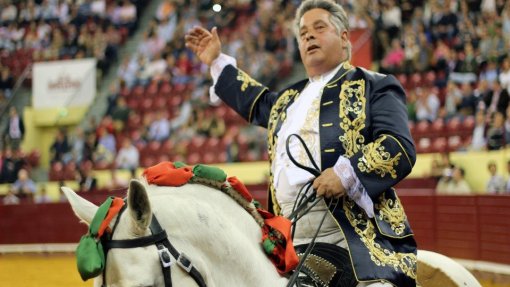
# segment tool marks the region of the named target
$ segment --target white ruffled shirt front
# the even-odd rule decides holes
[[[313,175],[295,166],[288,157],[285,146],[287,138],[292,134],[297,134],[302,137],[310,150],[314,161],[321,167],[319,123],[320,100],[324,86],[334,77],[343,64],[339,64],[335,69],[320,76],[310,78],[307,85],[287,110],[287,118],[278,133],[278,141],[276,145],[275,158],[271,167],[274,175],[274,186],[276,191],[276,197],[280,205],[286,205],[295,201],[299,190],[308,180],[312,179]],[[341,155],[333,167],[335,174],[339,177],[349,196],[359,206],[364,210],[369,217],[374,217],[374,208],[373,203],[366,190],[357,177],[348,158]],[[210,100],[212,104],[218,104],[221,100],[216,94],[214,88],[221,73],[228,64],[236,67],[236,59],[221,53],[220,56],[212,62],[210,69],[214,84],[210,89]],[[298,162],[306,166],[312,166],[303,148],[297,139],[292,139],[289,147],[292,154]]]

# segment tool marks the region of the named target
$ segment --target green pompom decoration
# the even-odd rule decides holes
[[[221,169],[216,167],[199,164],[195,166],[194,165],[193,172],[194,176],[220,182],[224,182],[226,180],[227,176],[225,172]]]
[[[276,246],[274,242],[268,238],[266,238],[263,242],[263,247],[266,253],[268,254],[272,254]]]
[[[189,166],[183,162],[177,161],[178,162],[173,162],[175,168],[179,168],[187,166]]]

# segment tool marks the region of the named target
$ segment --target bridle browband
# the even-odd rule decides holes
[[[166,231],[162,228],[154,214],[152,214],[152,219],[149,228],[152,234],[147,236],[131,239],[115,240],[111,239],[116,228],[119,222],[120,217],[126,208],[126,203],[120,211],[110,235],[101,237],[106,262],[107,255],[109,250],[115,248],[120,248],[124,249],[129,248],[146,247],[154,244],[157,248],[165,284],[165,287],[172,287],[171,272],[171,266],[175,263],[190,275],[200,287],[205,287],[207,286],[203,278],[200,273],[186,256],[183,252],[179,252],[169,241]],[[102,287],[106,287],[106,267],[103,271],[103,280]]]

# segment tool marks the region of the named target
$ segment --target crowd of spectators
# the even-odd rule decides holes
[[[273,88],[291,71],[297,56],[296,44],[291,31],[293,15],[299,1],[230,1],[223,3],[221,12],[212,12],[210,3],[180,0],[175,1],[163,1],[144,35],[137,52],[122,59],[118,74],[118,82],[111,86],[107,112],[99,124],[94,125],[95,144],[89,158],[98,169],[115,166],[120,164],[116,157],[126,137],[137,150],[139,165],[146,166],[162,160],[183,160],[190,163],[259,160],[267,159],[263,132],[255,128],[249,128],[225,106],[211,107],[208,103],[208,89],[211,84],[207,67],[201,64],[183,45],[183,34],[194,25],[201,25],[210,28],[218,25],[224,52],[236,57],[239,66],[267,86]],[[510,72],[510,61],[507,56],[509,37],[505,33],[509,15],[507,6],[492,5],[487,0],[477,4],[472,1],[446,1],[402,2],[365,0],[357,2],[343,1],[350,17],[351,28],[373,29],[374,59],[382,72],[395,74],[407,90],[410,121],[418,122],[462,120],[479,114],[485,124],[473,127],[467,140],[456,149],[498,149],[504,145],[506,136],[510,139],[510,119],[506,125],[506,112],[508,104],[508,83],[505,79]],[[508,125],[509,133],[500,133]]]
[[[119,45],[123,43],[137,28],[139,14],[150,1],[130,0],[28,0],[24,1],[10,0],[0,0],[0,114],[8,108],[9,118],[5,127],[1,127],[0,182],[14,184],[9,192],[14,196],[28,197],[15,188],[15,183],[22,177],[29,177],[31,168],[38,165],[40,155],[36,150],[27,155],[20,148],[25,132],[21,112],[9,104],[17,78],[25,68],[33,62],[92,57],[97,58],[97,67],[100,75],[106,72],[117,59]],[[51,148],[53,162],[69,163],[76,158],[81,163],[80,140],[73,141],[73,145],[67,147],[68,141],[66,132],[60,132]],[[31,200],[45,202],[44,195],[40,201],[38,197],[30,196]]]
[[[439,159],[434,159],[432,162],[430,177],[437,180],[436,192],[437,194],[458,195],[467,195],[472,194],[473,190],[465,178],[466,175],[463,167],[459,165],[455,164],[451,161],[448,153],[441,153]],[[507,162],[507,171],[508,175],[507,179],[497,171],[497,165],[493,160],[487,163],[487,171],[489,175],[489,178],[485,186],[485,191],[489,194],[510,194],[510,161]]]
[[[424,1],[419,5],[415,0],[413,9],[407,9],[410,2],[401,1],[400,5],[392,0],[383,2],[378,8],[368,11],[374,21],[375,30],[374,34],[375,46],[374,60],[378,63],[381,72],[395,74],[407,90],[409,117],[412,122],[430,122],[441,121],[446,123],[453,119],[462,121],[477,118],[477,127],[469,137],[453,150],[493,150],[503,148],[510,143],[510,112],[509,108],[510,76],[510,4],[506,1],[489,0],[477,1],[464,0],[460,1]]]
[[[161,2],[135,53],[121,58],[116,81],[110,88],[107,112],[103,118],[89,124],[87,130],[60,131],[51,148],[52,155],[50,176],[52,180],[74,179],[89,184],[90,169],[125,169],[133,171],[139,166],[147,166],[163,160],[180,160],[190,163],[235,162],[267,159],[265,132],[248,126],[226,106],[210,106],[208,100],[211,81],[207,67],[200,63],[184,46],[183,35],[193,26],[218,27],[223,44],[222,51],[237,58],[239,67],[270,88],[275,88],[289,75],[299,57],[292,29],[292,21],[299,1],[284,0],[280,1],[223,1],[221,11],[213,12],[212,1],[180,0],[166,0]],[[508,107],[510,86],[510,5],[498,0],[424,1],[365,0],[355,1],[343,0],[351,28],[371,29],[372,33],[374,63],[381,72],[395,74],[406,89],[410,122],[474,121],[466,141],[455,147],[461,150],[499,149],[510,142],[510,111]],[[66,1],[29,1],[25,4],[5,0],[1,3],[0,30],[0,48],[2,53],[13,53],[20,49],[31,49],[34,61],[95,56],[102,70],[102,60],[115,59],[116,49],[126,34],[134,29],[141,1]],[[0,78],[0,96],[9,96],[9,88],[4,88],[3,78],[13,78],[11,66],[3,64],[0,68],[11,72]],[[461,183],[464,171],[460,168],[451,173]],[[27,18],[24,10],[39,10],[37,17]],[[47,5],[55,7],[53,17],[45,18]]]
[[[63,59],[76,59],[90,57],[96,58],[99,71],[106,72],[113,62],[117,60],[118,47],[137,27],[138,15],[148,1],[132,0],[84,0],[80,1],[60,0],[29,0],[25,1],[4,0],[0,2],[0,97],[9,98],[16,79],[27,65],[33,62]]]

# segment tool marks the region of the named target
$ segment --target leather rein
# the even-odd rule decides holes
[[[162,228],[154,214],[152,214],[152,219],[149,228],[152,234],[147,236],[131,239],[115,240],[111,239],[119,222],[121,216],[125,209],[126,205],[124,205],[118,215],[110,236],[103,236],[101,240],[104,249],[105,259],[107,261],[107,254],[110,249],[118,248],[122,249],[144,247],[152,245],[156,245],[165,284],[165,287],[172,287],[171,272],[171,266],[176,264],[190,275],[200,287],[205,287],[207,286],[201,274],[183,252],[179,252],[171,243],[168,238],[166,231]],[[106,267],[103,271],[103,280],[102,287],[106,287]]]

